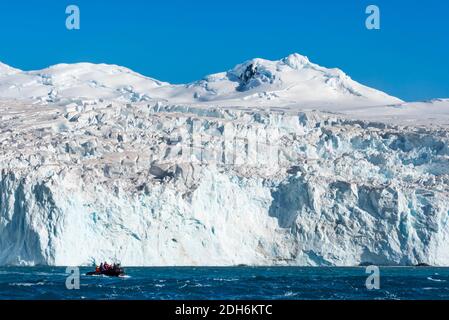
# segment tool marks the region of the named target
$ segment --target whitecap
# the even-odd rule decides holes
[[[295,293],[291,291],[287,291],[284,295],[286,297],[297,296],[298,294],[299,293]]]
[[[225,281],[230,282],[237,281],[240,279],[234,278],[228,278],[230,279],[222,278],[213,278],[213,281]]]
[[[8,285],[13,286],[22,286],[26,287],[37,286],[41,286],[46,284],[43,282],[38,282],[36,283],[12,283]]]
[[[211,285],[206,284],[202,284],[198,283],[193,286],[195,287],[211,287]]]
[[[41,272],[37,272],[35,273],[34,274],[34,275],[43,276],[66,276],[69,274],[67,273],[59,273],[61,272],[55,273]]]
[[[426,278],[431,281],[438,282],[446,282],[446,280],[438,279],[434,279],[431,277]]]

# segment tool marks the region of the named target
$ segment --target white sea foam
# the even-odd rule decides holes
[[[435,279],[431,277],[426,278],[431,281],[438,282],[446,282],[446,280],[440,279]]]

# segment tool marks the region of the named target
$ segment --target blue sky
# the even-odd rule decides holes
[[[172,83],[182,83],[192,81],[211,73],[228,70],[236,64],[255,57],[278,59],[295,52],[306,55],[314,62],[327,67],[339,67],[356,80],[409,101],[449,97],[449,0],[374,0],[370,1],[342,0],[277,0],[273,1],[229,0],[224,1],[186,0],[157,1],[147,0],[74,0],[68,1],[32,0],[0,1],[0,61],[24,70],[37,69],[61,62],[102,62],[123,65],[143,74]],[[65,28],[65,7],[70,4],[78,5],[81,11],[81,31],[70,31]],[[370,4],[379,5],[381,12],[381,30],[366,30],[365,25],[365,8]]]

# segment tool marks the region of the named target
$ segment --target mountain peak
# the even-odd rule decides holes
[[[286,57],[281,60],[281,61],[289,66],[294,69],[297,69],[306,65],[309,65],[310,63],[308,57],[301,55],[297,53],[293,53]]]
[[[238,65],[227,72],[206,77],[205,81],[189,87],[194,92],[193,95],[197,101],[209,102],[213,100],[231,104],[238,104],[265,103],[270,105],[274,103],[283,104],[297,104],[303,106],[331,105],[336,106],[343,105],[364,106],[379,105],[402,102],[401,100],[374,89],[365,86],[353,80],[339,68],[327,68],[311,62],[307,57],[297,53],[293,53],[279,60],[269,60],[258,58],[252,59]]]

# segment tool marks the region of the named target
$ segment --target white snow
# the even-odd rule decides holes
[[[436,126],[449,126],[449,99],[436,99],[426,102],[405,103],[383,106],[368,107],[363,109],[357,108],[346,108],[341,112],[352,118],[367,120],[372,121],[376,121],[393,124],[412,125],[420,125],[429,127]]]
[[[0,97],[7,99],[33,100],[42,104],[49,103],[65,103],[85,101],[115,100],[125,102],[145,101],[151,98],[146,94],[153,88],[165,85],[165,83],[145,77],[130,70],[119,66],[102,64],[79,63],[77,64],[60,64],[42,70],[26,72],[13,72],[6,68],[4,73],[0,68]]]
[[[113,259],[119,260],[125,265],[330,265],[348,266],[369,263],[395,265],[432,264],[449,266],[449,99],[410,104],[356,83],[341,71],[319,67],[302,56],[295,54],[279,61],[251,60],[227,72],[210,76],[188,85],[172,85],[139,75],[123,67],[89,64],[59,65],[40,71],[23,72],[0,65],[0,135],[0,265],[13,264],[77,265]]]
[[[113,65],[84,63],[72,64],[61,64],[37,71],[21,71],[0,63],[0,99],[17,100],[40,105],[50,104],[79,106],[110,102],[131,103],[159,101],[166,104],[186,104],[200,106],[216,106],[249,109],[311,111],[315,110],[345,114],[353,118],[387,122],[414,123],[417,119],[421,123],[430,123],[447,124],[449,119],[448,100],[443,99],[426,102],[408,104],[397,98],[355,82],[341,70],[325,68],[313,63],[306,57],[296,53],[275,62],[263,59],[253,59],[238,65],[229,71],[206,76],[201,80],[182,85],[174,85],[141,75],[126,68]]]
[[[15,74],[21,72],[20,70],[16,69],[13,68],[5,64],[0,62],[0,76],[9,75]]]
[[[274,103],[278,106],[295,103],[302,107],[312,106],[335,107],[343,105],[359,106],[368,106],[400,103],[401,100],[357,83],[339,69],[327,69],[312,63],[305,57],[298,54],[293,54],[278,61],[272,61],[261,59],[253,59],[237,66],[227,72],[207,76],[203,79],[186,85],[173,85],[142,76],[126,68],[102,64],[98,65],[85,63],[69,65],[57,65],[43,70],[27,72],[0,72],[0,97],[11,99],[31,99],[38,100],[42,103],[66,103],[71,100],[77,101],[81,98],[92,100],[115,100],[123,102],[136,102],[157,99],[174,103],[212,103],[227,106],[269,105]]]

